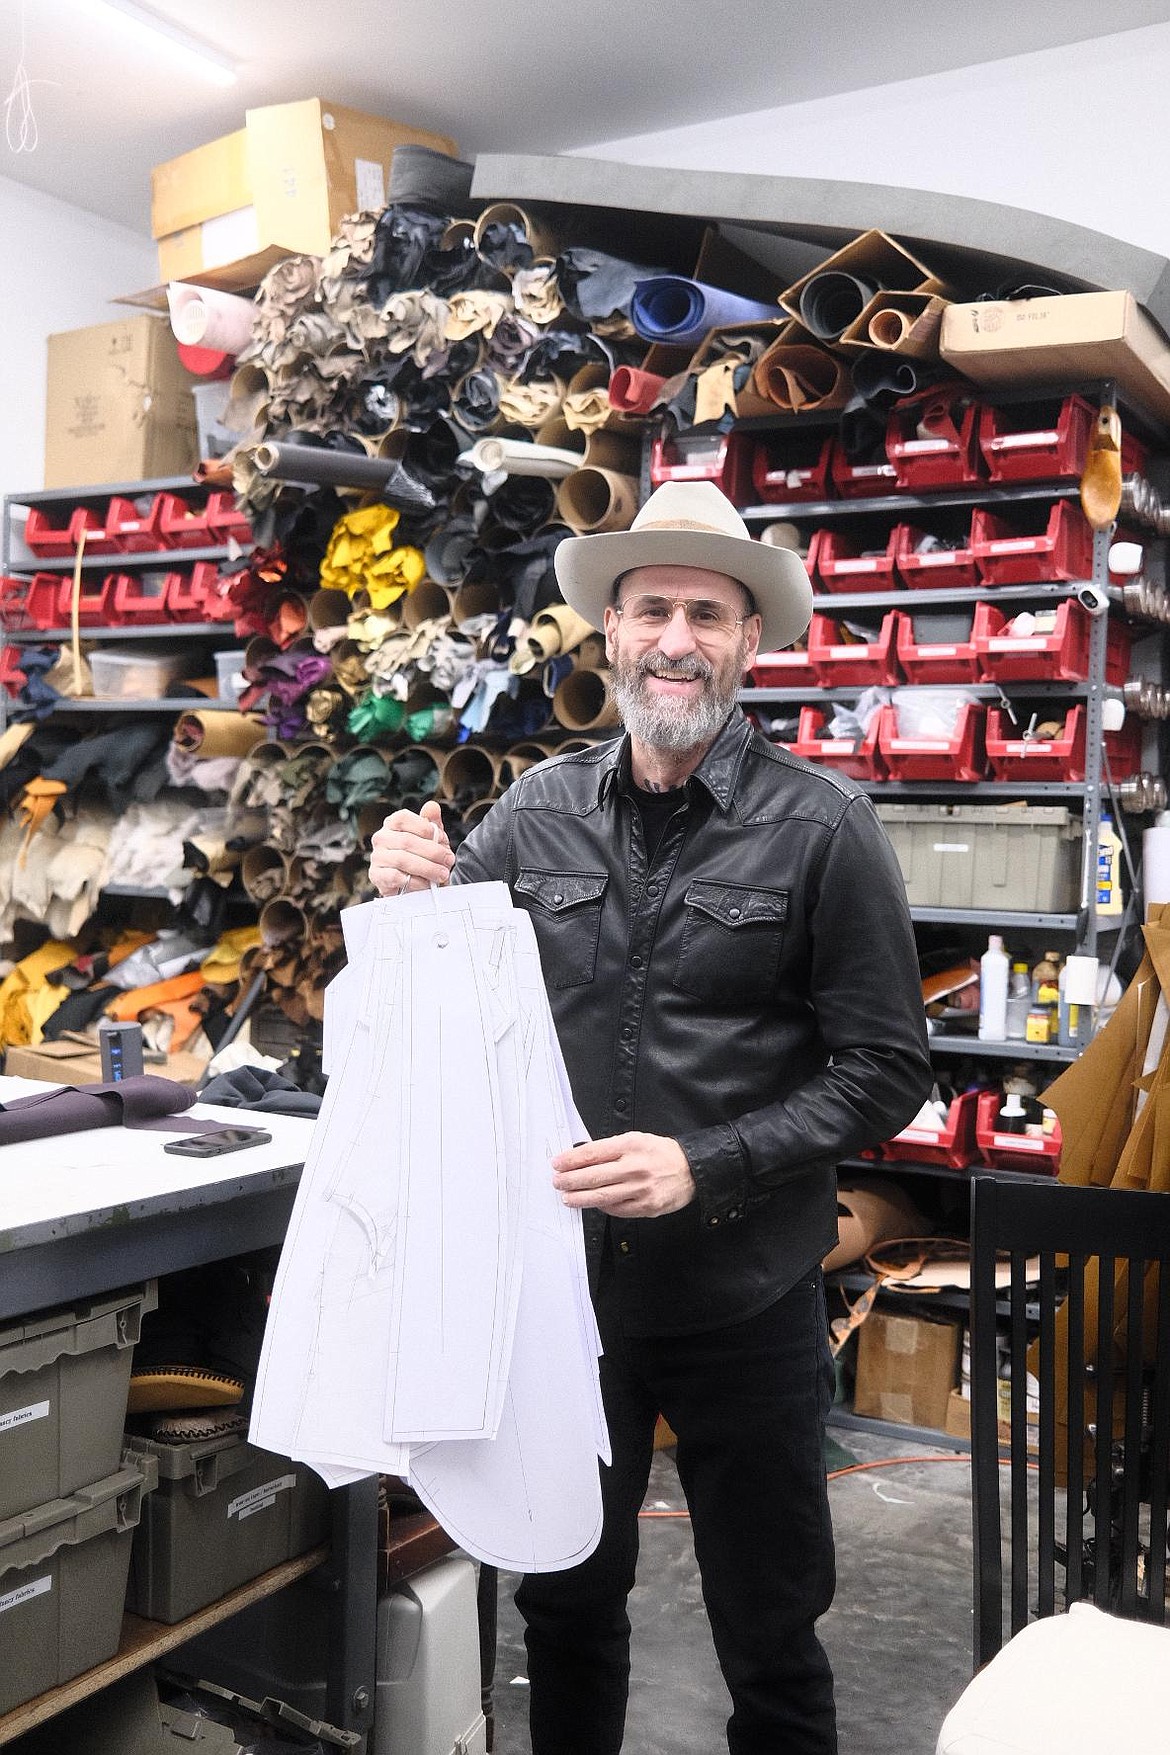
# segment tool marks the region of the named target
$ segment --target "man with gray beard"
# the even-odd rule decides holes
[[[820,1262],[836,1240],[835,1163],[895,1134],[918,1110],[931,1085],[917,963],[902,877],[870,804],[854,785],[771,744],[750,727],[735,698],[758,650],[788,646],[804,632],[812,609],[809,581],[797,556],[753,541],[737,512],[711,483],[669,483],[652,494],[628,531],[565,540],[554,558],[565,601],[605,634],[612,690],[625,727],[620,739],[528,769],[453,856],[435,805],[393,814],[375,836],[370,876],[383,896],[450,881],[503,880],[530,915],[577,1107],[593,1138],[552,1160],[550,1173],[566,1204],[583,1209],[613,1460],[602,1472],[606,1522],[598,1550],[576,1569],[525,1578],[516,1597],[526,1625],[533,1755],[619,1755],[630,1671],[628,1599],[658,1413],[673,1427],[715,1647],[733,1704],[726,1734],[731,1755],[831,1755],[837,1749],[831,1671],[815,1630],[833,1595],[834,1565],[822,1446],[832,1383]]]

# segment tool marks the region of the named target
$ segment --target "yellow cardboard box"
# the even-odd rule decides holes
[[[1170,424],[1170,344],[1128,291],[1107,291],[1022,300],[953,304],[944,312],[940,343],[941,356],[968,378],[981,385],[1024,384],[1065,384],[1079,380],[1114,380],[1135,405],[1160,422]]]
[[[152,173],[152,231],[158,242],[161,280],[199,277],[207,284],[229,289],[255,285],[276,259],[291,253],[324,254],[341,218],[348,213],[385,206],[391,155],[399,144],[418,144],[453,155],[458,149],[451,138],[313,98],[248,110],[244,128],[156,167]]]
[[[54,488],[141,480],[189,473],[198,460],[196,407],[191,389],[196,381],[181,364],[170,325],[158,317],[144,315],[49,336],[44,486]]]

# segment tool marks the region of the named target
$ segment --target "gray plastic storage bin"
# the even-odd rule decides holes
[[[144,1497],[152,1491],[158,1476],[152,1457],[127,1458],[124,1466],[88,1487],[0,1523],[0,1714],[11,1710],[37,1695],[110,1658],[118,1649],[133,1531],[141,1516]]]
[[[1063,806],[1049,806],[879,803],[876,810],[893,845],[906,882],[908,899],[911,906],[1052,912],[1072,911],[1079,905],[1081,826],[1079,817]]]
[[[328,1493],[320,1479],[306,1466],[253,1447],[237,1435],[171,1445],[127,1434],[128,1452],[151,1458],[157,1466],[160,1487],[149,1502],[134,1541],[127,1606],[136,1613],[171,1625],[262,1573],[324,1540],[329,1528]]]
[[[379,1602],[377,1618],[377,1667],[374,1755],[486,1755],[486,1723],[481,1707],[479,1644],[475,1569],[466,1557],[450,1555],[398,1585]]]
[[[133,1348],[139,1337],[142,1315],[157,1306],[157,1286],[150,1283],[0,1325],[0,1520],[8,1519],[114,1473],[121,1457]]]

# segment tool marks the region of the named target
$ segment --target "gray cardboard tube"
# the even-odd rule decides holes
[[[399,466],[396,459],[372,458],[359,454],[277,442],[264,442],[255,448],[254,459],[256,468],[261,475],[282,481],[381,490]]]

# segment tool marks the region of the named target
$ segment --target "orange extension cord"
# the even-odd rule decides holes
[[[852,1464],[829,1472],[826,1478],[830,1481],[853,1474],[896,1466],[931,1463],[962,1463],[970,1467],[970,1453],[949,1453],[944,1455],[916,1455],[901,1457],[893,1457]],[[689,1510],[642,1510],[638,1517],[645,1519],[668,1519],[689,1517]],[[1007,1466],[1010,1459],[1001,1457],[1001,1466]],[[1027,1466],[1034,1471],[1038,1466],[1030,1461]]]

